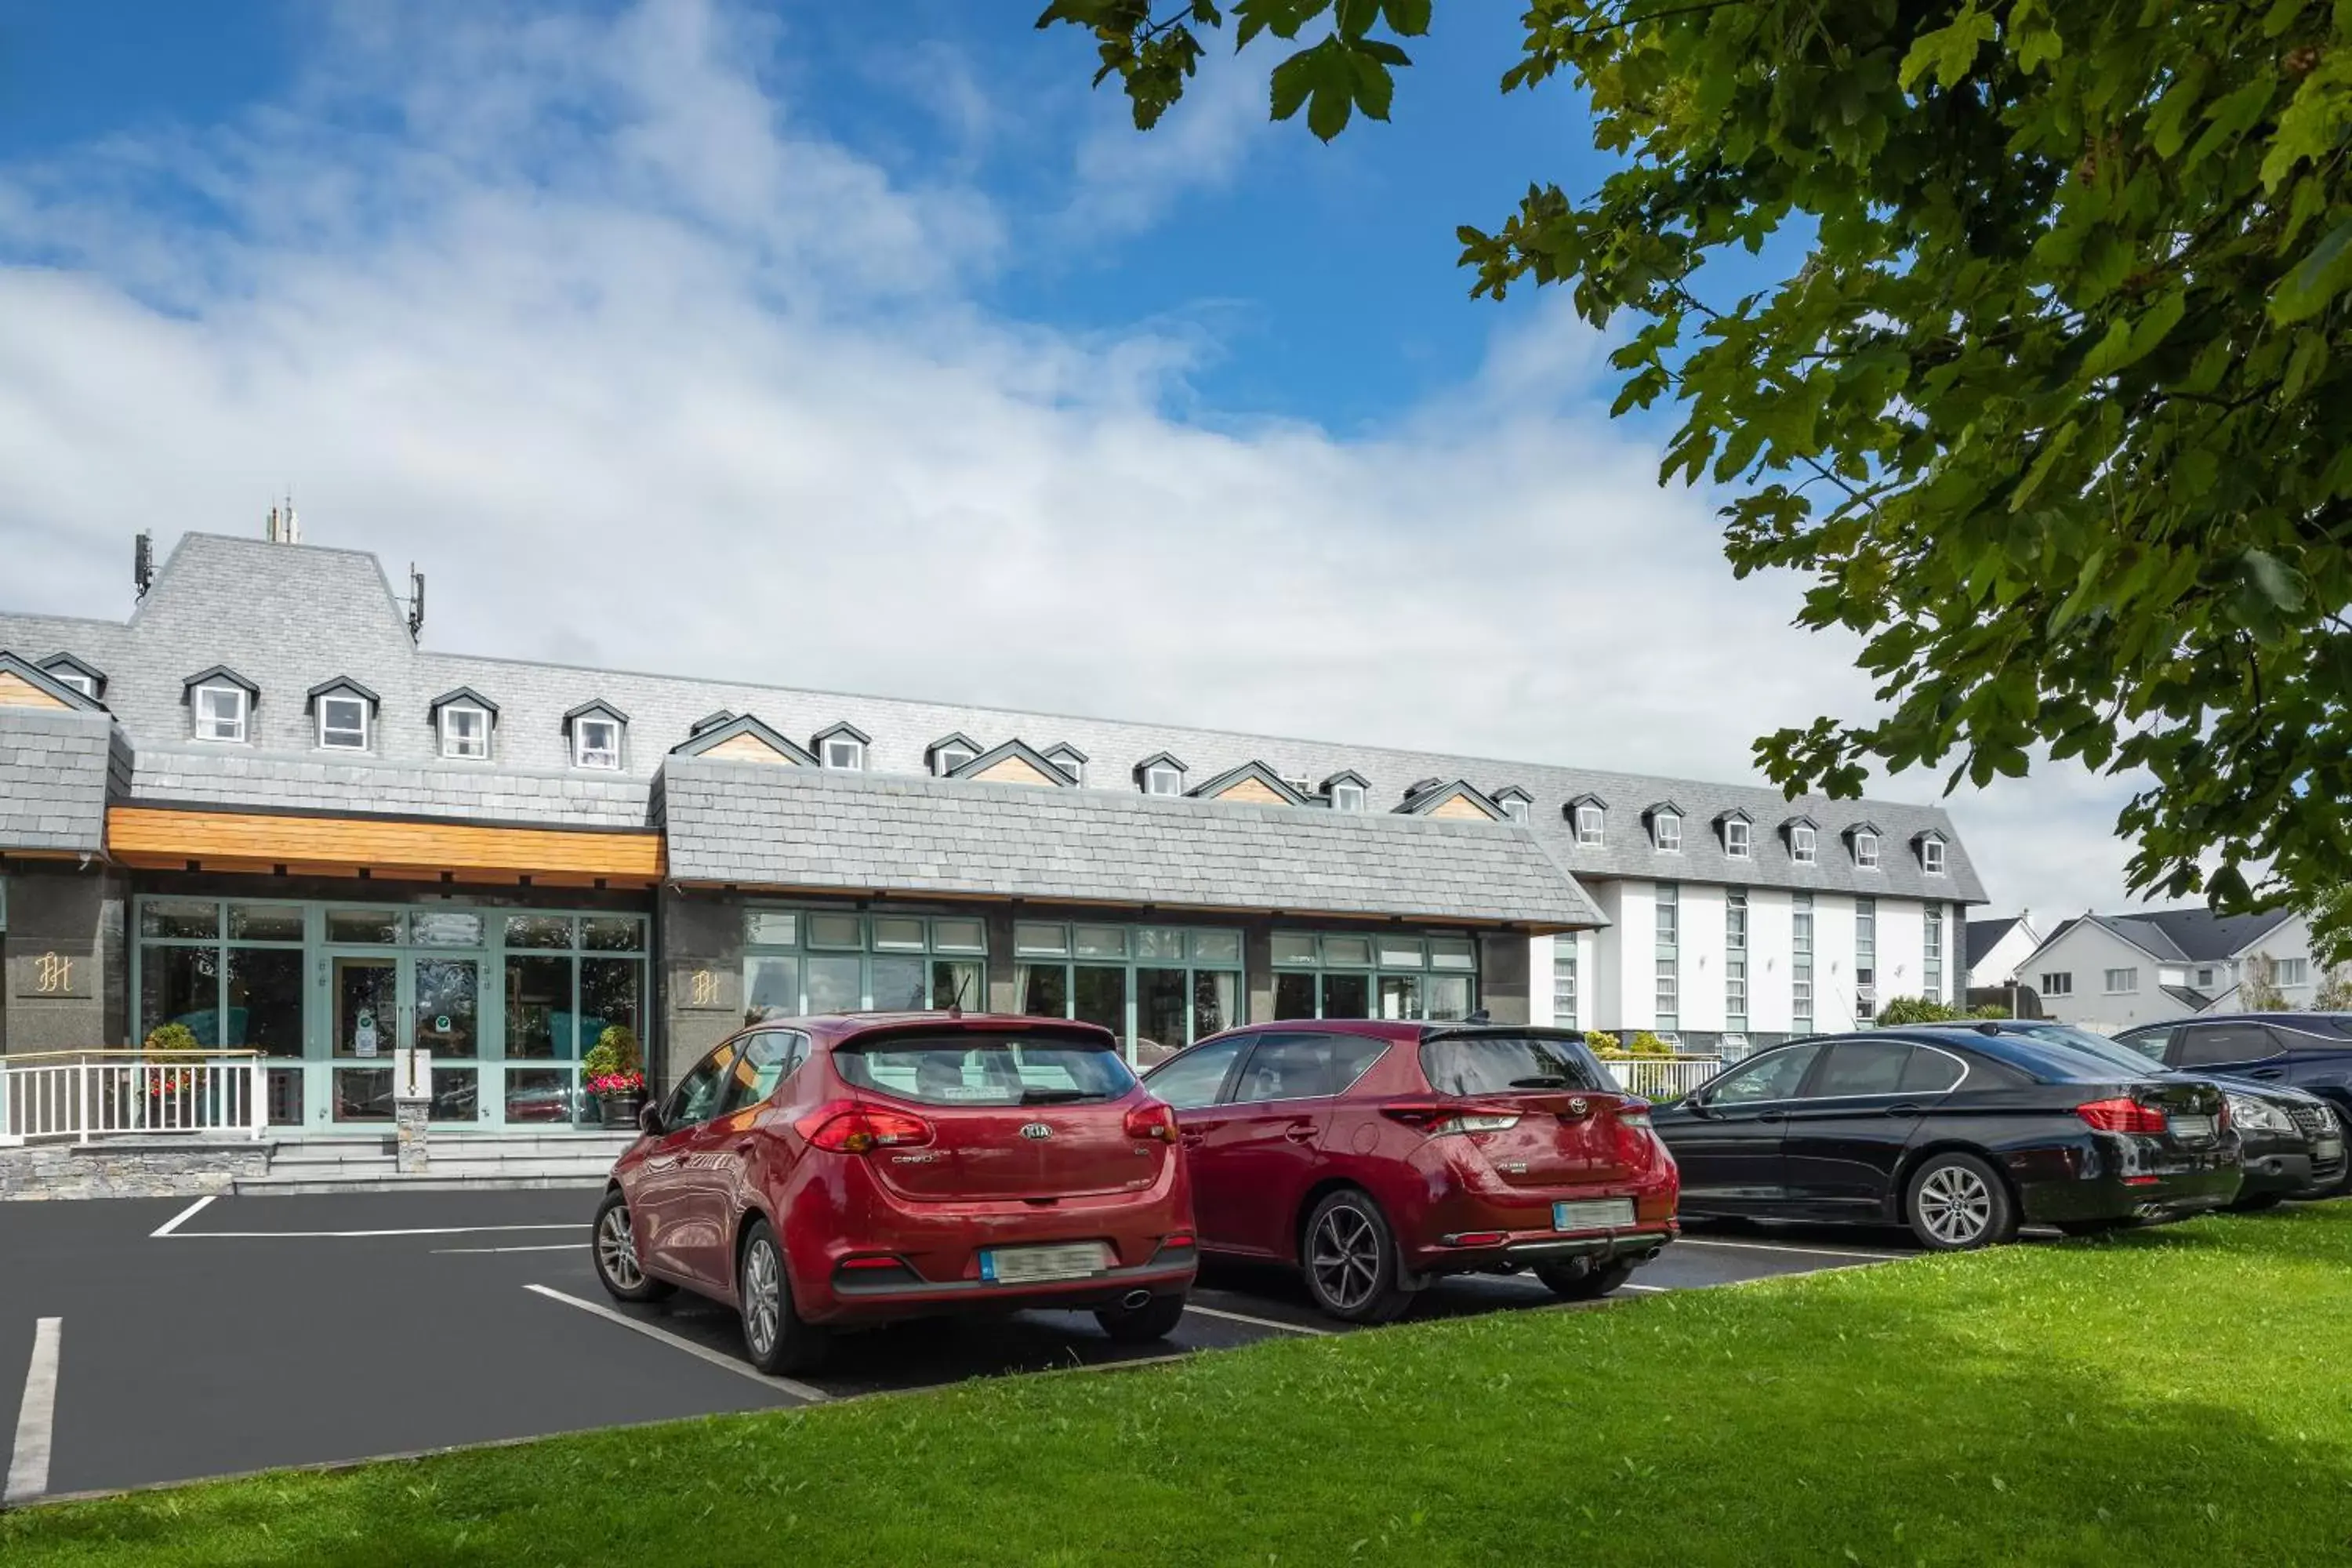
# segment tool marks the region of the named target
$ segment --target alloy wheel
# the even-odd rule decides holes
[[[1938,1241],[1954,1246],[1965,1246],[1980,1238],[1990,1226],[1994,1197],[1980,1173],[1962,1164],[1950,1164],[1932,1172],[1922,1183],[1916,1198],[1921,1223]]]
[[[634,1290],[643,1284],[644,1277],[635,1248],[627,1207],[616,1205],[605,1210],[597,1228],[596,1257],[608,1280],[621,1290]]]
[[[1319,1293],[1337,1310],[1349,1312],[1363,1305],[1381,1286],[1381,1251],[1378,1230],[1370,1216],[1349,1205],[1333,1206],[1322,1215],[1310,1240],[1310,1268]]]
[[[763,1237],[754,1240],[747,1250],[743,1267],[743,1292],[742,1313],[747,1341],[755,1356],[764,1358],[773,1350],[780,1327],[782,1308],[780,1292],[778,1258],[772,1246]]]

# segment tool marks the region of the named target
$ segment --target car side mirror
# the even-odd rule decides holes
[[[641,1108],[637,1119],[640,1131],[646,1135],[658,1135],[665,1130],[658,1104],[649,1101]]]

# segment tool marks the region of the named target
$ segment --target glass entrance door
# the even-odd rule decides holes
[[[330,983],[332,1027],[330,1096],[331,1120],[339,1124],[392,1121],[393,1117],[391,1054],[400,1044],[399,955],[338,953],[331,961]]]

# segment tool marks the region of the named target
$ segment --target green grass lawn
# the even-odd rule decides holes
[[[2352,1202],[2259,1216],[2213,1218],[2104,1242],[2038,1245],[1566,1311],[1509,1314],[1276,1343],[1134,1373],[1016,1379],[787,1414],[721,1418],[361,1468],[217,1484],[0,1517],[0,1563],[121,1564],[909,1563],[2194,1563],[2352,1562]]]

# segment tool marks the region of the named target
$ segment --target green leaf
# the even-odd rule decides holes
[[[2301,574],[2266,552],[2250,548],[2242,558],[2247,582],[2268,603],[2281,611],[2292,612],[2301,606],[2306,595],[2306,583]]]
[[[1912,90],[1921,76],[1932,70],[1937,85],[1948,91],[1968,74],[1982,45],[1992,42],[1998,33],[1994,16],[1978,11],[1971,0],[1950,25],[1918,35],[1902,63],[1897,82],[1906,91]]]
[[[2318,314],[2352,279],[2352,217],[2347,217],[2328,232],[2273,293],[2269,306],[2270,319],[2282,325],[2291,324]]]
[[[1381,8],[1390,28],[1401,37],[1419,37],[1427,34],[1432,17],[1432,0],[1382,0]]]

